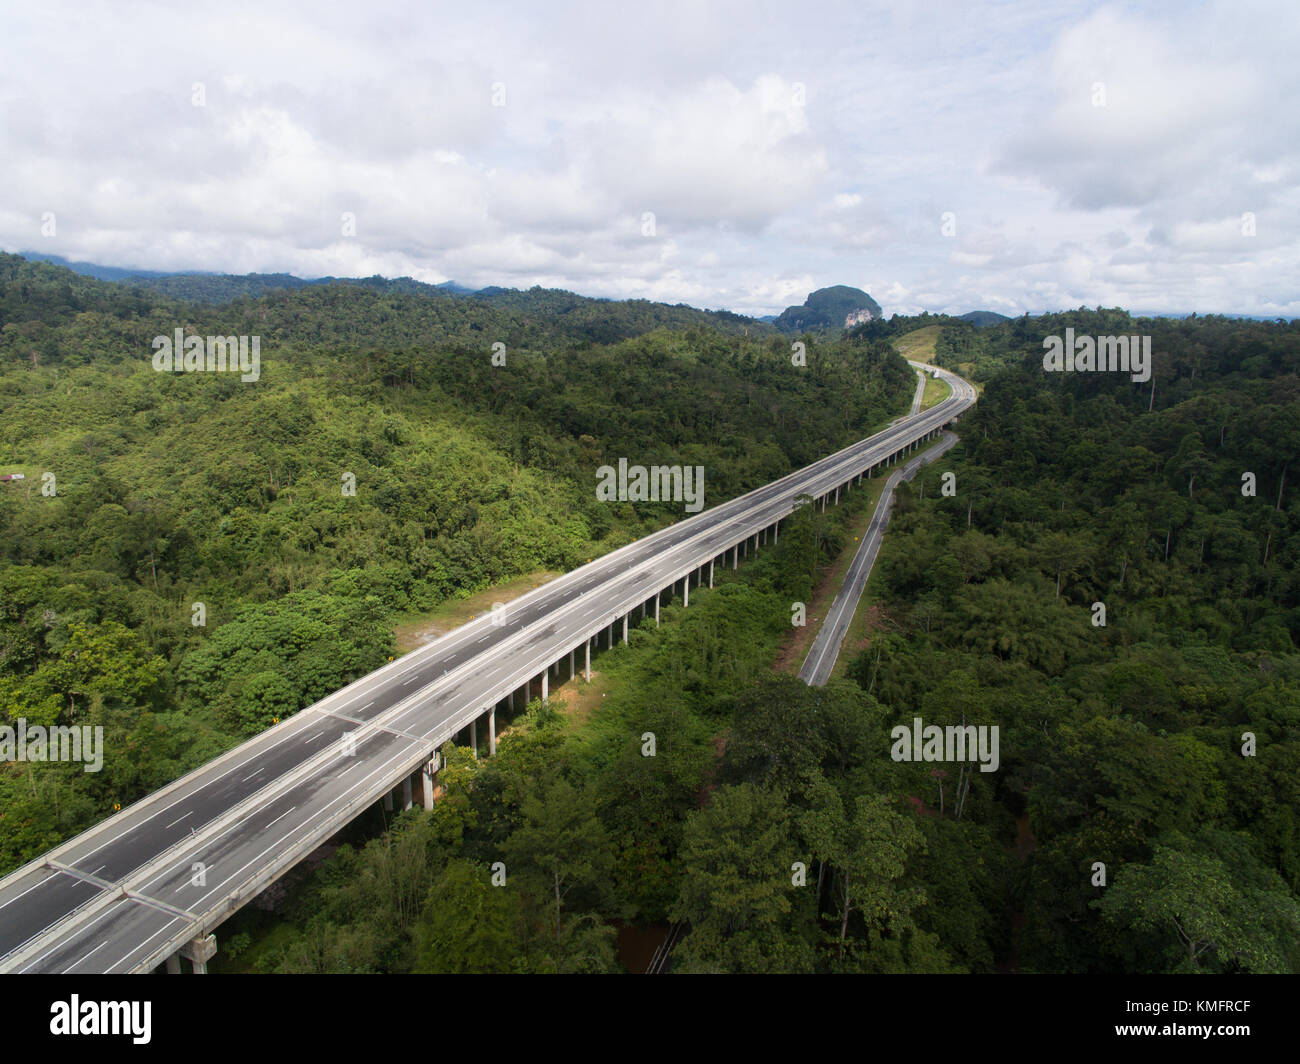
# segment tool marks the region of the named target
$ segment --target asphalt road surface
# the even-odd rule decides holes
[[[589,563],[517,599],[495,616],[486,615],[358,680],[111,817],[0,880],[0,972],[119,972],[151,970],[188,941],[205,935],[260,890],[431,758],[438,747],[494,705],[576,649],[580,668],[585,644],[623,616],[790,513],[803,493],[821,497],[920,437],[935,431],[975,402],[971,385],[952,375],[953,395],[943,403],[751,493],[696,514]]]

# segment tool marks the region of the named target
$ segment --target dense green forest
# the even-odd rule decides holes
[[[689,610],[680,600],[631,630],[629,645],[602,652],[596,662],[602,694],[597,713],[584,724],[567,719],[561,701],[534,701],[523,719],[501,737],[496,758],[474,760],[468,751],[449,748],[435,810],[402,812],[372,838],[344,846],[313,872],[301,871],[279,918],[247,909],[233,920],[222,967],[277,972],[610,972],[622,970],[615,949],[618,927],[674,924],[690,928],[674,953],[674,971],[848,971],[961,970],[964,945],[951,954],[939,946],[961,922],[981,926],[981,914],[951,918],[945,903],[986,896],[996,909],[995,869],[967,878],[956,865],[938,873],[928,896],[905,866],[931,851],[963,862],[972,852],[942,821],[921,821],[892,795],[897,767],[878,753],[888,748],[884,707],[850,681],[816,689],[770,671],[773,654],[790,630],[790,597],[809,593],[817,567],[851,543],[845,507],[825,514],[799,510],[774,550],[765,550],[738,572],[719,570],[717,589],[692,592]],[[866,928],[819,916],[818,884],[827,911],[845,896],[851,914],[868,913]],[[806,890],[791,886],[795,862],[806,865]],[[840,861],[861,878],[837,879]],[[493,868],[504,868],[505,883],[492,884]]]
[[[839,515],[800,515],[773,549],[657,629],[647,624],[602,664],[610,693],[590,725],[566,728],[553,706],[536,703],[490,762],[454,752],[445,797],[430,815],[411,812],[307,874],[273,932],[251,914],[232,931],[253,971],[615,971],[614,933],[624,922],[683,926],[673,970],[756,972],[1276,972],[1300,970],[1300,668],[1296,562],[1300,533],[1283,477],[1299,443],[1295,327],[1219,320],[1132,324],[1116,312],[1078,312],[1050,319],[1037,335],[1008,322],[988,349],[1000,366],[961,429],[965,443],[901,492],[871,593],[884,618],[844,680],[817,690],[768,670],[794,600],[807,596],[816,569],[847,543]],[[1067,325],[1090,331],[1157,331],[1157,392],[1116,375],[1042,374],[1041,336]],[[1002,763],[992,775],[889,760],[889,728],[916,715],[943,724],[964,720],[1001,728]],[[1259,491],[1242,495],[1242,471],[1255,472]],[[956,473],[957,494],[941,494],[943,472]],[[656,756],[642,756],[645,731],[658,737]],[[493,866],[510,870],[504,889],[491,885]]]
[[[316,286],[213,307],[81,277],[60,267],[0,257],[0,472],[26,474],[0,486],[0,696],[7,718],[105,726],[110,756],[98,775],[60,764],[0,766],[0,872],[10,868],[388,658],[394,619],[519,574],[574,566],[680,516],[669,504],[597,504],[595,470],[616,458],[705,466],[707,506],[748,490],[871,432],[906,406],[912,374],[887,345],[861,340],[810,342],[806,367],[792,364],[789,341],[766,329],[719,331],[702,312],[639,302],[609,303],[536,290],[479,300],[438,293],[383,292],[359,285]],[[196,335],[260,335],[260,378],[244,383],[236,373],[158,373],[151,364],[151,339],[181,327]],[[343,494],[343,474],[355,477],[355,495]],[[496,343],[504,344],[504,365],[492,364]]]
[[[991,779],[976,775],[967,821],[993,829],[1019,817],[1025,861],[1009,887],[1021,966],[1050,971],[1298,971],[1300,960],[1300,513],[1286,479],[1300,451],[1300,325],[1222,319],[1131,319],[1122,311],[1101,309],[1013,321],[993,329],[946,328],[936,349],[942,364],[973,364],[973,377],[989,381],[950,464],[959,491],[942,498],[935,469],[901,494],[878,578],[894,622],[853,665],[856,679],[906,718],[914,706],[946,724],[957,714],[1002,726],[1002,769]],[[1042,338],[1068,327],[1093,335],[1145,334],[1153,337],[1155,390],[1117,373],[1043,373]],[[916,770],[915,793],[937,805],[939,787]],[[1105,863],[1108,886],[1094,886],[1094,862]],[[1097,602],[1105,606],[1105,626],[1094,623]]]
[[[924,325],[942,325],[935,356],[985,385],[956,449],[902,488],[869,593],[880,617],[845,678],[816,689],[773,671],[792,613],[851,539],[851,508],[797,511],[775,545],[600,657],[600,705],[587,717],[536,701],[488,760],[450,749],[436,808],[358,824],[348,845],[297,875],[276,917],[248,907],[225,926],[219,964],[265,971],[618,971],[620,927],[679,928],[672,969],[685,972],[1300,971],[1300,512],[1286,481],[1300,449],[1300,324],[1139,318],[1100,308],[976,327],[942,315],[870,321],[838,340],[809,338],[808,367],[791,365],[790,340],[739,319],[704,322],[654,304],[598,303],[541,291],[477,298],[349,285],[315,286],[217,305],[186,302],[7,257],[0,259],[0,469],[29,479],[0,485],[0,701],[9,717],[106,725],[110,755],[98,775],[60,764],[0,766],[0,872],[388,658],[395,620],[523,572],[569,568],[677,517],[665,505],[595,504],[594,469],[617,456],[705,465],[710,506],[865,435],[908,406],[915,378],[887,341]],[[1002,764],[989,774],[891,760],[890,727],[913,718],[999,727]],[[1042,372],[1042,338],[1070,326],[1082,333],[1152,335],[1155,386],[1119,374]],[[149,340],[176,329],[262,336],[262,376],[156,373]],[[339,492],[342,473],[355,474],[356,496]]]

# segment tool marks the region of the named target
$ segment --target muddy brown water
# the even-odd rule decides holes
[[[649,965],[655,952],[667,937],[671,926],[662,923],[639,926],[617,923],[616,952],[620,962],[630,973],[643,974]]]

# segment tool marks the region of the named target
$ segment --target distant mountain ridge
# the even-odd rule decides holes
[[[844,285],[838,285],[816,290],[809,295],[802,306],[789,306],[773,323],[778,330],[791,334],[803,332],[838,331],[867,321],[880,319],[882,313],[879,304],[868,294],[860,289]]]
[[[460,296],[474,295],[477,290],[451,281],[433,285],[406,277],[392,279],[376,275],[365,278],[347,278],[327,277],[306,279],[285,273],[253,273],[241,275],[208,271],[188,271],[168,272],[104,266],[94,263],[69,261],[61,256],[30,251],[19,253],[28,260],[47,262],[99,280],[140,286],[175,298],[205,303],[224,303],[243,297],[257,297],[278,290],[294,290],[314,286],[334,284],[355,284],[387,291],[419,292],[434,291]]]
[[[175,275],[168,272],[106,266],[83,261],[71,261],[62,256],[27,250],[17,253],[30,261],[39,261],[63,267],[81,275],[116,283],[138,278],[161,278]],[[188,271],[197,276],[199,271]]]
[[[775,335],[772,326],[726,310],[708,310],[641,299],[592,298],[559,289],[494,287],[473,291],[450,282],[435,286],[407,278],[319,279],[308,281],[286,274],[223,275],[219,274],[163,275],[143,278],[125,270],[84,264],[80,272],[42,256],[29,256],[0,252],[0,294],[7,282],[16,306],[8,307],[0,298],[0,322],[57,320],[61,313],[129,306],[139,319],[153,313],[190,315],[209,309],[228,320],[250,321],[256,303],[263,309],[297,307],[303,316],[330,328],[339,327],[350,341],[366,331],[360,323],[370,315],[369,328],[380,334],[395,311],[409,323],[419,321],[425,334],[435,327],[462,342],[478,343],[485,328],[496,332],[503,342],[517,346],[525,335],[542,344],[609,344],[662,329],[681,331],[703,327],[755,338]],[[91,267],[118,279],[104,280],[90,274]],[[347,306],[349,313],[340,320],[331,308]]]

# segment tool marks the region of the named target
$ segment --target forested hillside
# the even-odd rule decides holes
[[[885,338],[939,324],[936,358],[985,384],[956,449],[902,488],[868,595],[877,611],[868,644],[825,689],[771,672],[796,602],[808,600],[826,564],[852,545],[846,510],[800,510],[753,561],[602,655],[599,708],[576,716],[537,701],[490,760],[452,749],[436,808],[371,825],[316,869],[302,868],[278,917],[243,911],[229,927],[221,963],[275,971],[618,971],[618,928],[677,928],[674,970],[769,972],[1271,972],[1300,970],[1300,513],[1288,481],[1300,448],[1300,326],[1219,319],[1133,319],[1121,310],[1086,310],[977,327],[941,315],[867,322],[836,342],[811,340],[806,368],[791,363],[790,340],[741,320],[639,302],[605,303],[542,290],[468,297],[358,285],[312,286],[219,305],[187,303],[9,257],[0,260],[0,472],[27,475],[0,485],[0,703],[10,719],[104,725],[110,754],[97,775],[67,763],[0,767],[0,872],[388,659],[396,621],[522,573],[569,568],[680,516],[679,507],[595,503],[595,469],[616,459],[704,465],[710,506],[864,436],[906,408],[916,379]],[[914,719],[999,727],[1001,763],[993,773],[892,761],[890,728]],[[1043,373],[1042,338],[1070,327],[1082,333],[1152,335],[1152,381],[1111,373]],[[179,327],[196,334],[261,336],[261,375],[155,372],[149,343]],[[511,869],[504,890],[491,885],[496,861]]]
[[[5,255],[0,261],[0,472],[27,476],[0,485],[0,698],[6,716],[41,723],[103,724],[111,752],[100,774],[82,773],[79,765],[11,764],[0,769],[0,872],[387,659],[394,618],[525,572],[569,568],[681,515],[680,505],[595,503],[595,472],[605,462],[688,463],[706,468],[706,505],[714,505],[862,437],[906,407],[913,376],[887,345],[860,340],[810,344],[806,367],[792,365],[789,339],[698,311],[641,302],[608,303],[556,293],[501,293],[483,300],[346,285],[312,287],[216,306],[187,303]],[[181,327],[191,334],[260,336],[260,375],[247,383],[234,373],[159,373],[151,365],[151,340]],[[504,365],[493,365],[493,344],[504,344]]]
[[[802,305],[789,307],[774,319],[773,325],[776,329],[789,333],[828,331],[835,334],[844,329],[846,319],[851,312],[866,311],[875,321],[881,317],[881,307],[870,295],[860,289],[843,285],[838,285],[811,292]]]
[[[567,728],[551,706],[535,702],[527,728],[511,732],[490,761],[453,753],[447,794],[430,815],[406,813],[376,839],[341,851],[307,879],[272,936],[255,929],[251,968],[286,971],[613,971],[620,923],[672,923],[683,930],[673,970],[739,972],[1282,972],[1300,969],[1300,600],[1300,516],[1282,478],[1299,447],[1296,328],[1208,320],[1171,324],[1179,346],[1157,345],[1157,395],[1119,375],[1042,374],[1040,342],[999,325],[1002,366],[960,428],[965,442],[901,492],[871,593],[881,617],[847,679],[814,689],[765,667],[819,566],[848,544],[840,514],[798,513],[773,548],[655,628],[651,621],[602,661],[608,696],[589,725]],[[992,773],[891,760],[890,727],[913,719],[1000,727],[1001,765]],[[1088,312],[1054,318],[1050,327],[1096,328]],[[490,885],[496,861],[512,870],[504,890]],[[1258,493],[1242,495],[1244,471],[1256,474]],[[956,474],[956,494],[941,494],[944,472]],[[643,756],[644,733],[657,737],[655,757]]]
[[[1021,967],[1055,971],[1296,971],[1300,966],[1300,654],[1300,512],[1289,484],[1300,448],[1300,326],[1220,319],[1131,320],[1122,311],[1078,312],[949,333],[939,350],[946,364],[969,363],[988,384],[947,466],[956,474],[956,496],[939,495],[940,468],[902,491],[878,575],[890,622],[853,666],[853,675],[904,720],[915,710],[944,724],[965,718],[1002,727],[1002,768],[990,778],[975,773],[969,804],[954,831],[1010,833],[1015,818],[1023,861],[1007,888]],[[1070,325],[1081,333],[1153,335],[1155,389],[1112,373],[1043,373],[1041,339]],[[932,807],[953,799],[953,785],[916,767],[910,790]],[[1105,864],[1107,886],[1096,885],[1096,862]]]

